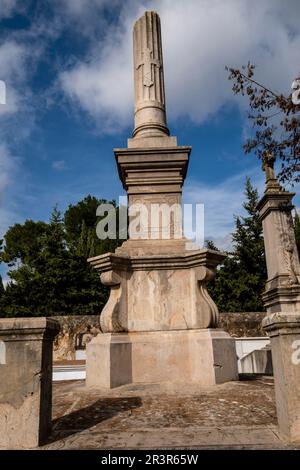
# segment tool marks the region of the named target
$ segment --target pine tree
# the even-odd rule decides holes
[[[208,239],[209,240],[205,240],[205,245],[207,249],[210,249],[216,251],[220,251],[212,240]]]
[[[0,300],[0,311],[2,316],[37,316],[94,314],[100,312],[107,299],[108,293],[107,289],[100,283],[98,274],[90,266],[87,262],[87,257],[95,255],[94,236],[95,230],[88,228],[84,219],[82,219],[79,236],[69,241],[64,221],[56,206],[51,215],[49,223],[28,221],[23,224],[17,224],[9,229],[5,236],[5,247],[1,258],[10,264],[11,268],[8,274],[11,280]]]
[[[217,273],[216,279],[210,289],[210,293],[221,311],[263,311],[262,295],[267,276],[266,271],[262,225],[259,219],[259,214],[256,207],[259,199],[257,190],[252,186],[249,178],[246,178],[245,191],[246,201],[243,205],[247,215],[242,217],[235,217],[235,230],[232,235],[233,251],[229,253],[227,258]]]
[[[0,274],[0,299],[1,299],[5,292],[2,279],[2,277]]]
[[[86,258],[89,256],[89,252],[88,241],[89,232],[85,222],[85,220],[82,220],[80,237],[76,248],[76,252],[78,256],[82,256]]]
[[[4,293],[4,288],[1,274],[0,277],[0,301]],[[1,239],[0,239],[0,265],[2,261],[3,240]]]
[[[294,229],[296,242],[298,253],[299,259],[300,257],[300,218],[297,212],[298,211],[295,211],[294,222]]]

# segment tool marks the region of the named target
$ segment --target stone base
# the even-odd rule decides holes
[[[216,329],[198,329],[194,330],[164,331],[125,333],[112,333],[100,334],[87,345],[86,383],[88,387],[103,388],[112,388],[131,383],[169,383],[190,382],[205,387],[238,379],[236,351],[234,339],[222,330]]]

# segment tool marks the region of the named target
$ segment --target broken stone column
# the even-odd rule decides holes
[[[45,442],[51,428],[52,398],[52,347],[54,338],[59,331],[59,323],[52,319],[41,317],[37,318],[10,318],[0,319],[0,449],[11,449],[34,448]]]
[[[128,240],[114,253],[109,253],[88,259],[92,266],[99,272],[102,284],[110,287],[110,297],[99,318],[102,332],[87,345],[87,386],[109,388],[131,383],[163,383],[194,382],[202,387],[237,379],[237,362],[234,339],[222,330],[217,329],[218,311],[206,288],[207,283],[213,279],[217,267],[226,255],[212,250],[190,248],[191,243],[182,234],[181,197],[192,147],[177,145],[176,137],[170,137],[167,127],[163,75],[162,49],[159,16],[154,12],[147,12],[134,24],[135,125],[132,138],[128,139],[128,148],[114,150],[120,178],[128,196],[129,213],[140,206],[145,217],[139,219],[139,231],[135,236],[130,232]]]
[[[295,194],[284,190],[277,181],[274,171],[274,164],[275,160],[272,155],[266,154],[264,160],[263,167],[266,173],[266,190],[258,205],[263,228],[268,277],[263,298],[267,313],[263,321],[263,327],[270,337],[271,343],[273,368],[274,372],[276,403],[279,430],[283,438],[293,442],[300,441],[300,282],[300,269],[292,217],[292,199]]]

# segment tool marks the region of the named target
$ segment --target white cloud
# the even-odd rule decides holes
[[[25,59],[27,55],[24,46],[21,45],[12,40],[8,40],[0,45],[0,64],[1,76],[5,79],[12,79],[10,78],[20,79],[24,71],[24,67]]]
[[[250,177],[252,185],[257,188],[260,194],[263,194],[264,182],[264,174],[255,167],[251,170],[248,170],[228,178],[220,183],[208,184],[189,180],[186,184],[184,192],[184,203],[204,204],[204,238],[213,240],[217,247],[221,249],[227,250],[231,248],[231,234],[234,228],[234,216],[244,215],[242,204],[245,200],[244,194],[246,177]]]
[[[64,8],[66,14],[70,14],[72,16],[77,19],[86,19],[86,17],[91,17],[95,18],[95,12],[101,12],[107,6],[111,7],[117,4],[121,4],[120,0],[60,0],[56,1],[57,5]]]
[[[13,165],[10,157],[11,157],[6,147],[3,143],[0,143],[0,199],[1,201],[1,196],[5,190],[8,184],[9,180],[9,174]]]
[[[24,46],[12,40],[8,40],[0,46],[0,79],[4,81],[6,86],[6,104],[0,106],[0,118],[17,112],[24,101],[26,88],[25,83],[26,85],[27,69],[26,62],[29,55],[28,49]]]
[[[122,7],[126,9],[134,4],[138,2],[138,0],[132,0],[128,1],[120,0],[51,0],[51,5],[55,14],[55,20],[59,19],[60,28],[73,29],[79,36],[85,40],[94,38],[99,44],[99,39],[109,23],[111,23],[115,15],[117,16]]]
[[[212,240],[219,249],[227,251],[232,249],[232,234],[235,228],[235,216],[245,216],[246,212],[243,207],[246,197],[244,193],[246,178],[249,177],[254,188],[258,190],[259,197],[262,197],[265,187],[265,176],[260,167],[260,163],[243,171],[226,178],[222,182],[206,183],[188,178],[184,187],[183,198],[184,203],[193,205],[200,204],[204,204],[204,240]],[[284,187],[287,191],[296,192],[293,202],[297,208],[298,213],[300,213],[300,185],[299,183],[293,187],[288,184]],[[194,220],[189,219],[187,225],[195,232],[195,210],[193,213]],[[187,238],[191,238],[192,234],[186,233]]]
[[[73,69],[63,72],[60,77],[60,83],[67,96],[76,102],[86,110],[102,129],[106,133],[114,133],[127,126],[134,116],[130,116],[130,109],[133,114],[133,88],[131,74],[132,65],[131,52],[131,44],[130,40],[124,41],[123,33],[129,38],[131,33],[130,28],[125,32],[117,30],[112,31],[112,37],[106,40],[105,44],[101,48],[96,48],[91,57],[90,61],[86,63],[82,62],[77,64]],[[118,57],[113,57],[118,49]]]
[[[14,217],[14,211],[11,202],[8,198],[6,193],[8,188],[13,181],[18,168],[17,159],[13,156],[4,142],[1,142],[0,145],[0,240],[7,228],[13,221]]]
[[[0,0],[0,19],[7,18],[11,16],[13,16],[12,15],[20,5],[20,1],[18,0]]]
[[[30,87],[28,82],[33,68],[29,66],[29,61],[33,60],[36,56],[36,50],[27,44],[19,42],[12,38],[7,38],[0,46],[0,79],[4,81],[6,86],[6,103],[0,105],[0,239],[9,226],[18,220],[18,207],[17,200],[23,188],[24,169],[21,176],[20,171],[22,163],[20,159],[16,157],[17,148],[23,143],[30,133],[34,125],[34,116],[33,107],[31,101],[32,96]]]
[[[179,117],[187,117],[196,123],[200,123],[219,111],[224,104],[233,99],[230,82],[224,69],[225,65],[239,66],[250,60],[257,64],[257,76],[267,84],[279,90],[289,90],[292,80],[299,73],[300,27],[296,20],[300,15],[300,3],[294,0],[289,0],[283,3],[278,0],[263,0],[259,2],[249,2],[245,0],[186,0],[156,0],[140,2],[129,0],[120,5],[119,22],[107,28],[105,37],[102,42],[98,39],[93,44],[86,60],[77,62],[72,68],[64,71],[61,76],[61,86],[67,96],[77,103],[92,116],[103,132],[116,132],[133,121],[132,36],[132,26],[135,19],[146,9],[156,9],[161,17],[165,68],[168,115],[173,119]],[[72,15],[82,15],[86,1],[73,3]]]
[[[61,171],[66,169],[67,168],[65,160],[57,160],[52,163],[52,167],[54,170]]]

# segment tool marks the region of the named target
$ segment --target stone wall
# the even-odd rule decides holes
[[[97,335],[100,331],[99,319],[99,315],[85,315],[81,316],[69,316],[53,317],[60,323],[60,333],[55,339],[53,347],[54,361],[58,361],[75,360],[75,351],[79,349],[85,349],[86,343],[90,341],[92,337]]]
[[[58,361],[75,360],[75,351],[79,349],[85,349],[85,344],[100,332],[99,319],[99,315],[90,315],[88,316],[73,316],[53,317],[59,322],[61,329],[59,334],[56,338],[54,344],[54,361]],[[219,327],[228,332],[231,336],[238,337],[242,337],[246,336],[251,337],[263,336],[265,335],[261,328],[261,322],[265,315],[265,312],[243,312],[239,313],[220,313]]]
[[[221,313],[219,319],[219,327],[223,329],[228,332],[231,336],[236,337],[254,337],[265,336],[265,334],[261,327],[262,319],[266,316],[266,312],[235,312],[233,313]]]

